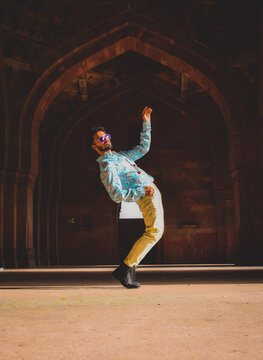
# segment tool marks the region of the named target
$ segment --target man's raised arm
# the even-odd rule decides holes
[[[148,152],[150,148],[151,138],[151,117],[152,109],[146,106],[143,110],[142,113],[143,125],[142,130],[140,134],[140,143],[132,148],[131,150],[123,151],[119,152],[121,154],[128,157],[132,160],[135,161],[142,157],[143,156]]]

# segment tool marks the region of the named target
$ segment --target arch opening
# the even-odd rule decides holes
[[[203,86],[218,103],[224,116],[228,129],[230,151],[229,152],[231,166],[234,166],[235,156],[232,140],[232,130],[236,125],[236,119],[235,115],[231,114],[232,108],[228,105],[229,99],[225,98],[222,91],[223,87],[222,82],[218,75],[217,70],[211,77],[195,68],[189,63],[182,60],[175,55],[158,48],[133,36],[127,36],[85,58],[79,62],[65,70],[61,64],[59,72],[54,71],[54,78],[48,85],[42,88],[41,82],[44,81],[45,75],[32,91],[28,104],[32,101],[36,100],[33,113],[31,112],[32,127],[31,134],[31,162],[30,167],[33,177],[36,177],[38,166],[38,139],[38,132],[39,126],[44,117],[47,110],[52,102],[65,86],[80,74],[91,69],[129,51],[133,51],[146,57],[150,58],[167,66],[172,69],[176,69],[187,74]],[[26,118],[27,109],[25,107],[22,118]],[[217,83],[213,81],[213,76],[217,79]]]

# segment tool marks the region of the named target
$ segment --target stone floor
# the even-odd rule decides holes
[[[173,360],[208,359],[215,360],[263,360],[263,267],[209,266],[185,267],[181,266],[157,267],[141,266],[137,273],[142,285],[140,289],[125,289],[109,276],[114,267],[73,268],[4,270],[0,274],[0,359],[11,360],[73,360],[77,359],[142,360],[154,359]]]

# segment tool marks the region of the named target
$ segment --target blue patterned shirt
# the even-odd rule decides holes
[[[151,121],[143,122],[143,126],[140,135],[140,141],[139,145],[134,146],[131,150],[118,152],[113,151],[100,156],[97,160],[100,166],[100,177],[103,184],[114,202],[119,203],[123,201],[130,202],[134,202],[145,196],[145,192],[144,187],[153,183],[154,178],[146,173],[135,164],[135,162],[149,151],[151,139]]]

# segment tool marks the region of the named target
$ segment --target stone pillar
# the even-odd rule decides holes
[[[18,236],[17,241],[17,261],[18,267],[26,266],[31,267],[35,267],[35,258],[33,242],[33,198],[34,180],[23,175],[18,178],[16,191],[17,193],[17,232]]]
[[[261,4],[261,20],[260,25],[261,23],[260,30],[259,55],[260,56],[259,63],[259,94],[258,107],[258,111],[259,119],[262,121],[259,121],[259,141],[261,160],[263,159],[263,144],[262,140],[263,128],[263,122],[262,124],[263,116],[263,22],[262,24],[263,16],[263,4]]]
[[[58,242],[58,234],[59,230],[58,213],[59,196],[60,192],[59,187],[57,183],[58,175],[56,172],[58,168],[58,165],[53,168],[53,162],[47,148],[44,154],[41,155],[45,156],[41,160],[44,164],[39,173],[38,184],[38,199],[37,197],[38,217],[36,220],[38,228],[38,250],[39,264],[47,266],[59,265],[58,252],[57,246]]]
[[[235,231],[237,239],[239,239],[238,257],[237,261],[239,265],[250,265],[254,264],[254,259],[255,251],[253,231],[252,232],[250,197],[250,186],[249,179],[245,170],[237,169],[231,173],[233,180],[234,197],[235,217]]]
[[[258,157],[258,163],[256,171],[254,171],[254,183],[252,188],[253,192],[253,196],[255,200],[253,212],[254,228],[255,235],[258,248],[257,256],[261,258],[256,261],[261,265],[263,265],[263,200],[263,140],[262,142],[263,134],[263,5],[261,2],[261,13],[260,30],[259,53],[260,56],[259,61],[259,87],[258,110],[257,135]]]
[[[226,251],[227,243],[225,218],[226,220],[225,211],[225,194],[223,190],[217,190],[215,191],[216,203],[216,216],[217,238],[217,258],[218,262],[223,263],[226,261]]]
[[[256,265],[263,265],[263,166],[259,164],[258,165],[251,167],[249,172],[250,174],[249,192],[250,212],[250,216],[252,224],[251,239],[253,241],[252,245],[254,250],[253,257],[253,263]]]
[[[2,266],[8,268],[17,267],[16,254],[15,256],[16,238],[16,220],[17,216],[15,202],[16,204],[15,178],[14,174],[8,174],[4,173],[2,176],[2,182],[1,186],[2,190],[2,206],[3,210],[2,219],[2,245],[1,243],[2,251]]]
[[[229,198],[229,196],[226,196],[225,205],[225,216],[226,232],[227,244],[225,258],[226,262],[236,264],[238,261],[238,255],[239,257],[238,248],[238,244],[235,231],[235,226],[234,221],[235,223],[234,204],[234,200]]]
[[[7,154],[6,148],[7,150],[8,128],[7,122],[8,116],[8,102],[7,98],[8,96],[6,76],[6,73],[3,61],[3,42],[0,38],[0,267],[3,267],[4,261],[4,254],[3,250],[4,246],[4,210],[5,212],[4,203],[4,180],[6,164]]]
[[[4,260],[3,253],[3,233],[4,227],[3,216],[4,212],[3,195],[4,190],[3,188],[3,184],[0,180],[0,266],[2,269]]]
[[[2,247],[2,264],[5,268],[30,267],[36,266],[35,265],[33,242],[33,184],[28,181],[26,176],[18,175],[15,173],[7,172],[2,178],[2,182],[1,186],[3,190],[2,195],[3,208]]]
[[[55,195],[51,196],[47,199],[46,204],[46,222],[47,224],[46,241],[47,261],[49,266],[59,265],[58,252],[58,247],[57,249],[58,241],[59,224],[58,217],[58,204],[59,202]]]

